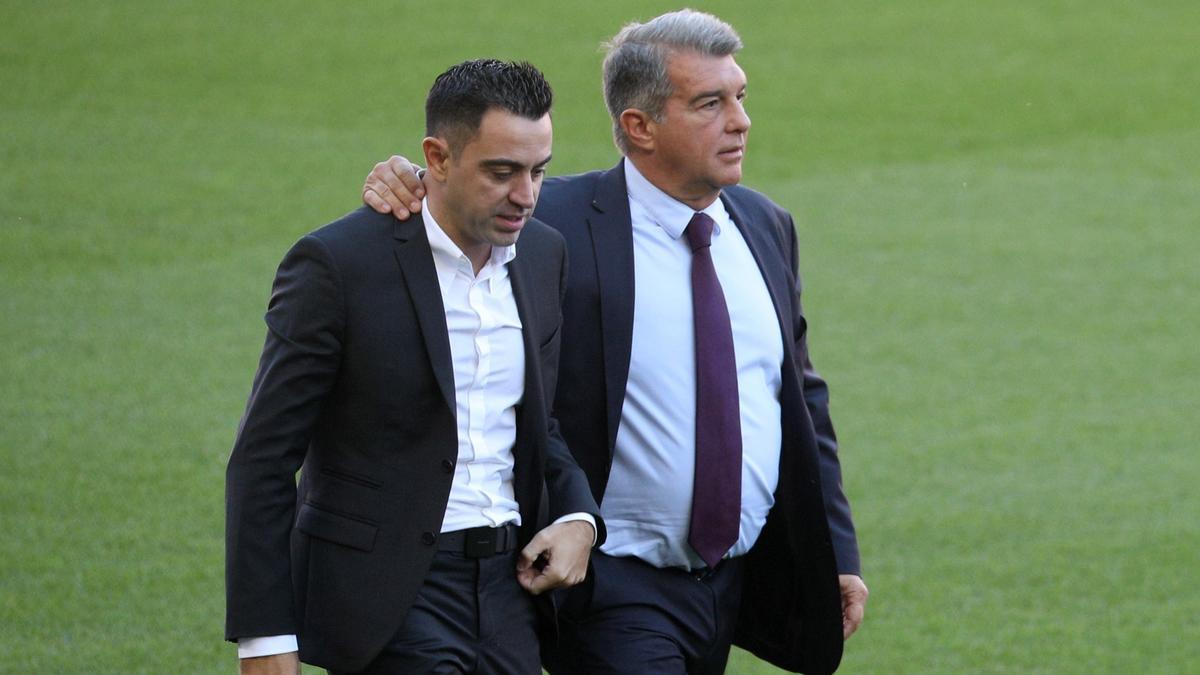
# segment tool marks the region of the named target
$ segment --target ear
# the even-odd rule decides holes
[[[422,141],[422,146],[428,175],[440,182],[445,182],[450,155],[449,145],[445,139],[437,137],[427,137]]]
[[[623,111],[619,117],[619,123],[627,138],[631,147],[646,152],[653,152],[655,145],[655,138],[656,124],[648,113],[638,109],[631,108]]]

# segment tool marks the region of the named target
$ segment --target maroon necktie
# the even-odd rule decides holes
[[[691,273],[694,319],[696,374],[695,466],[691,520],[688,543],[710,568],[715,567],[737,540],[740,526],[742,464],[742,447],[736,362],[729,314],[711,256],[711,237],[715,222],[704,213],[695,213],[685,231],[693,256]]]

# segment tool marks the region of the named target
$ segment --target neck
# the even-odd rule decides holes
[[[671,170],[654,161],[651,155],[639,153],[630,153],[626,156],[643,176],[653,185],[674,199],[686,205],[696,211],[700,211],[714,203],[720,195],[720,188],[710,186],[692,187],[678,184]]]
[[[427,204],[430,214],[437,225],[472,263],[473,272],[477,275],[488,260],[491,254],[491,245],[484,243],[472,243],[465,240],[460,234],[461,230],[451,211],[445,208],[436,190],[427,188]]]

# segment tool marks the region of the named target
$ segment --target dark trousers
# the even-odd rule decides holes
[[[561,593],[559,615],[560,640],[542,645],[546,669],[554,675],[585,675],[651,673],[658,675],[715,675],[725,672],[741,597],[742,559],[725,560],[707,575],[696,575],[682,570],[657,568],[634,558],[618,558],[592,552],[593,573],[586,583]]]
[[[438,552],[404,624],[378,657],[358,675],[441,674],[478,673],[482,675],[540,675],[537,620],[532,598],[516,581],[516,552],[505,553],[483,558],[468,558],[460,553]]]

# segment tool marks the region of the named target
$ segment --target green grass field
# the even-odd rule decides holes
[[[746,180],[792,210],[800,228],[813,358],[830,381],[871,596],[866,626],[848,645],[842,673],[1186,673],[1200,668],[1200,432],[1200,4],[1190,1],[855,2],[698,2],[741,30],[753,121]],[[480,56],[529,59],[544,69],[557,90],[555,174],[608,166],[616,161],[599,92],[599,44],[624,22],[678,7],[660,2],[393,3],[1,2],[0,55],[0,671],[27,673],[233,673],[234,649],[223,641],[223,470],[264,334],[261,316],[277,261],[295,238],[357,206],[362,176],[380,158],[419,151],[423,96],[435,74],[461,59]],[[729,673],[777,672],[744,653],[736,653]]]

